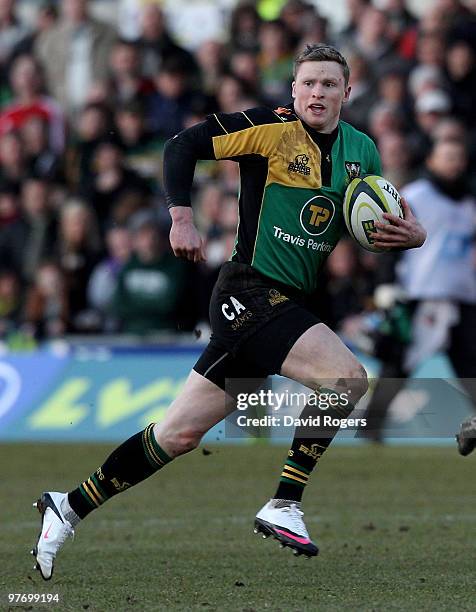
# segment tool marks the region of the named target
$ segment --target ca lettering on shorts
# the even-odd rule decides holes
[[[242,312],[246,310],[246,307],[234,297],[230,295],[229,302],[223,302],[221,309],[224,316],[228,321],[234,321],[237,316]]]

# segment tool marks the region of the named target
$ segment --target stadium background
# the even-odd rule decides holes
[[[403,399],[393,407],[388,435],[398,446],[377,446],[343,435],[336,450],[325,455],[305,498],[306,521],[322,552],[317,562],[304,563],[251,536],[253,516],[273,487],[283,460],[282,438],[270,445],[254,438],[225,446],[224,426],[214,427],[199,450],[174,463],[161,474],[114,499],[80,527],[74,543],[65,545],[52,582],[44,584],[32,570],[29,553],[38,530],[38,516],[29,505],[44,488],[71,489],[102,462],[115,444],[162,415],[207,338],[207,299],[218,268],[230,252],[236,221],[237,173],[233,163],[198,164],[193,197],[197,220],[207,242],[208,264],[192,268],[171,258],[166,240],[169,218],[162,199],[161,158],[164,140],[212,110],[234,111],[260,103],[281,104],[289,100],[289,76],[293,53],[308,40],[338,44],[351,63],[353,99],[344,116],[373,136],[381,152],[385,175],[400,188],[422,173],[426,149],[434,138],[456,137],[467,142],[474,168],[475,3],[455,0],[380,0],[374,4],[363,0],[247,3],[166,0],[164,18],[149,7],[145,31],[138,16],[150,3],[133,0],[90,2],[92,12],[107,25],[95,25],[95,45],[83,32],[54,34],[61,5],[77,6],[81,1],[0,1],[0,517],[0,609],[11,609],[7,594],[58,593],[60,610],[323,610],[473,610],[476,597],[474,578],[474,461],[457,456],[451,436],[469,408],[466,397],[445,379],[453,375],[443,354],[423,364]],[[362,359],[372,377],[381,367],[372,352],[382,311],[374,298],[376,288],[393,281],[394,258],[367,254],[344,240],[329,260],[322,314]],[[115,43],[119,33],[137,41]],[[437,426],[428,429],[428,406]]]

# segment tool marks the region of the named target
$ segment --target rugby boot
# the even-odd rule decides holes
[[[303,519],[303,513],[300,508],[300,503],[290,500],[270,499],[256,515],[255,522],[255,533],[261,533],[264,538],[271,536],[280,542],[282,547],[288,547],[293,549],[295,555],[316,556],[319,551],[318,547],[311,541]]]
[[[57,553],[68,537],[74,537],[74,530],[71,522],[76,523],[74,517],[79,520],[72,511],[66,512],[67,518],[65,515],[65,509],[67,505],[67,494],[56,492],[44,492],[33,506],[37,508],[41,516],[41,529],[36,546],[31,552],[36,558],[36,564],[34,568],[40,571],[41,576],[45,580],[50,580],[52,576],[54,568],[54,564]]]

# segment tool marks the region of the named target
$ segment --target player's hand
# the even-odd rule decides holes
[[[374,222],[377,231],[371,234],[374,241],[375,246],[384,250],[417,248],[423,245],[426,239],[426,231],[413,214],[406,200],[402,196],[401,201],[404,215],[403,219],[389,213],[384,213],[383,216],[389,223]]]
[[[169,236],[172,249],[175,255],[197,263],[206,261],[204,250],[203,242],[193,221],[193,215],[191,207],[178,206],[170,208],[170,212],[172,219],[172,225]]]

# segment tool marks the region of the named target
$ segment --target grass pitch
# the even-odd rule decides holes
[[[318,559],[295,558],[289,549],[281,550],[276,541],[253,535],[253,516],[273,491],[286,451],[282,448],[257,445],[242,448],[212,447],[206,456],[201,449],[179,460],[144,483],[111,500],[78,527],[75,542],[68,542],[60,553],[52,581],[44,582],[32,568],[34,559],[28,553],[38,533],[39,516],[30,504],[43,489],[69,490],[100,465],[112,446],[88,445],[17,445],[0,445],[0,463],[2,467],[0,551],[0,610],[9,610],[7,593],[59,593],[58,610],[118,611],[127,610],[148,611],[202,610],[207,611],[300,611],[475,610],[476,533],[475,492],[476,455],[461,459],[454,448],[415,448],[335,447],[323,458],[305,494],[306,524],[322,549]],[[51,609],[51,605],[22,604],[11,609]]]

